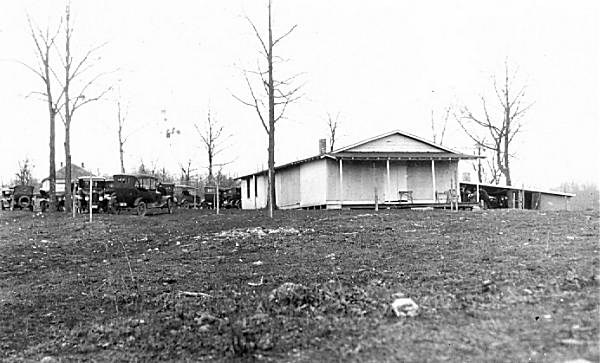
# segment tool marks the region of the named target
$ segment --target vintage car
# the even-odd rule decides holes
[[[33,195],[34,187],[27,185],[18,185],[13,188],[13,192],[12,196],[11,207],[10,205],[11,210],[16,209],[24,209],[26,208],[33,211],[34,204],[34,200]]]
[[[10,209],[12,201],[12,189],[8,188],[2,188],[0,198],[0,206],[2,210],[5,210]]]
[[[222,207],[227,209],[234,208],[238,209],[241,208],[241,187],[233,187],[225,189],[220,191],[221,193],[222,199],[221,203]]]
[[[184,185],[175,185],[174,192],[174,200],[177,206],[181,208],[186,208],[195,207],[195,205],[199,200],[196,195],[196,188],[190,186]]]
[[[217,188],[214,186],[205,186],[204,189],[204,198],[202,199],[200,207],[203,209],[212,209],[215,207],[216,199],[216,192]],[[219,196],[219,199],[221,199],[221,196]]]
[[[166,209],[168,213],[172,213],[173,203],[173,198],[172,194],[173,184],[161,184],[156,177],[147,175],[118,174],[113,176],[113,181],[109,198],[108,207],[109,212],[114,213],[118,213],[123,210],[135,209],[138,215],[144,216],[149,209]]]
[[[78,209],[82,212],[89,212],[90,198],[90,178],[92,182],[91,187],[92,194],[91,201],[92,211],[107,211],[108,205],[105,201],[105,179],[101,177],[96,177],[84,176],[78,178],[77,185],[77,192],[76,197]]]
[[[230,188],[219,188],[218,195],[219,207],[228,209],[231,208],[241,208],[241,187],[232,187]],[[204,189],[204,198],[201,203],[201,208],[213,209],[216,204],[216,192],[217,188],[214,186],[206,186]]]

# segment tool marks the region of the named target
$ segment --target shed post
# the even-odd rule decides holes
[[[480,203],[480,185],[478,182],[476,185],[476,201],[479,206]]]
[[[435,202],[436,198],[436,187],[435,168],[435,162],[433,158],[431,161],[432,183],[432,201]]]

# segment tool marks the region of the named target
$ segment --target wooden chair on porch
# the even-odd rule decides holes
[[[444,193],[446,193],[446,203],[450,203],[450,205],[451,209],[455,209],[458,210],[459,197],[457,191],[454,189],[450,189]]]
[[[402,203],[402,202],[414,204],[413,195],[413,191],[411,190],[400,190],[398,191],[399,197],[399,202]]]

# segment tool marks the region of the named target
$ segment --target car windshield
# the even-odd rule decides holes
[[[105,183],[103,180],[92,180],[92,188],[96,189],[99,188],[103,188]],[[89,179],[80,179],[79,182],[79,188],[89,189]]]
[[[114,176],[113,185],[116,184],[133,185],[135,180],[133,177],[126,175],[116,175]]]
[[[152,190],[156,189],[156,179],[152,178],[139,178],[138,180],[138,184],[137,186],[148,190]]]

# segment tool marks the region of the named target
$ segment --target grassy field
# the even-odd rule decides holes
[[[36,214],[24,212],[0,212],[0,359],[6,361],[70,361],[187,361],[255,360],[300,362],[347,361],[365,362],[400,361],[415,362],[438,361],[561,362],[579,358],[599,362],[600,295],[599,290],[599,214],[565,212],[505,211],[466,212],[386,210],[382,211],[278,211],[272,221],[262,213],[235,211],[216,216],[204,211],[180,211],[168,216],[99,215],[91,225],[83,215],[73,219],[61,214]],[[416,317],[396,317],[390,307],[396,292],[412,298],[420,307]]]

